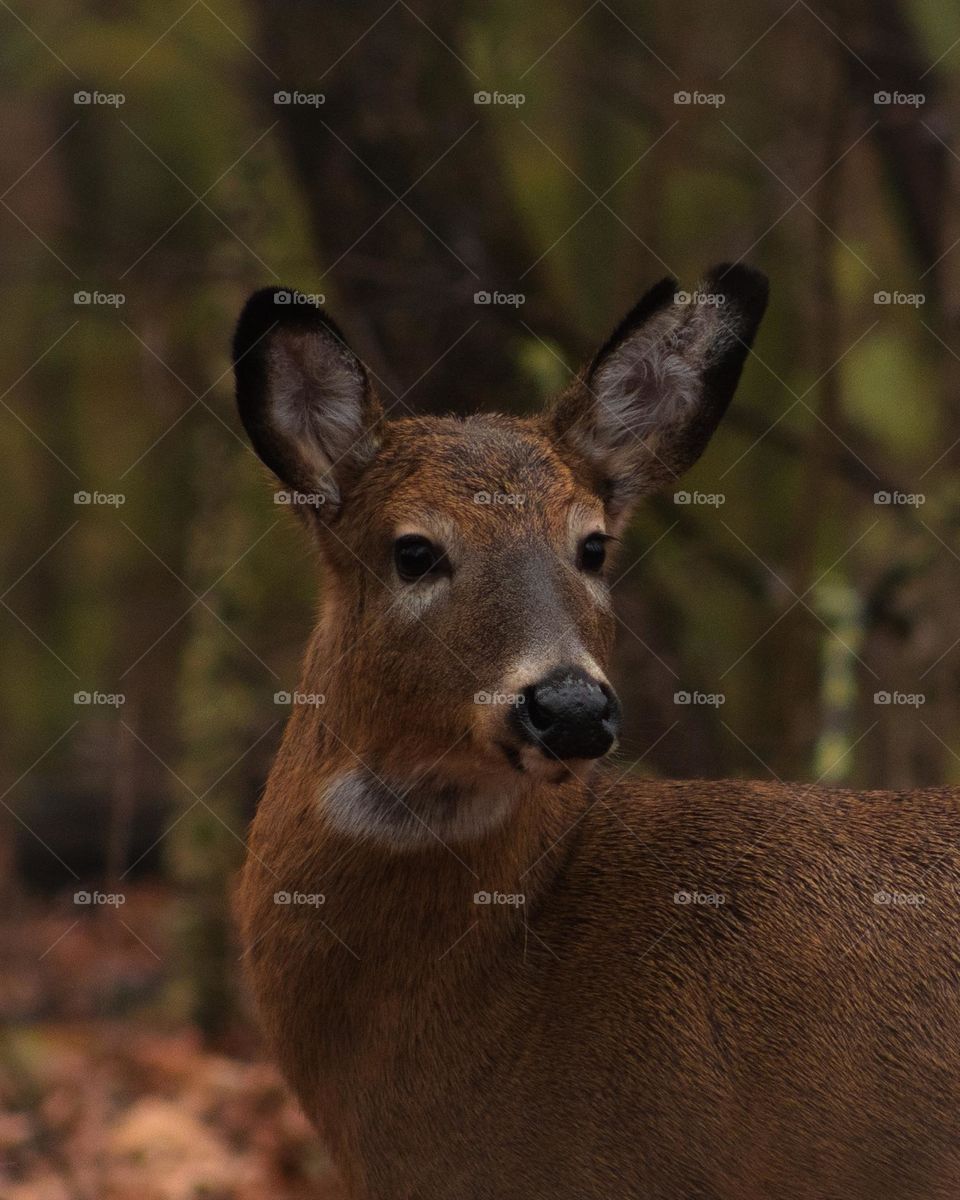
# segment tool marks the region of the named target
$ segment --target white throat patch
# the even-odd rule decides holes
[[[324,790],[321,801],[325,813],[336,830],[351,837],[368,838],[394,848],[414,848],[438,841],[443,843],[472,841],[503,823],[519,801],[520,789],[511,790],[508,786],[464,790],[437,780],[417,780],[414,784],[383,780],[365,768],[359,767],[335,778]]]

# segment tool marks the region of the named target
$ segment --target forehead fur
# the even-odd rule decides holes
[[[483,413],[465,418],[433,417],[404,419],[388,423],[381,449],[357,487],[357,500],[369,512],[373,504],[382,519],[401,521],[415,516],[419,509],[437,509],[456,514],[459,523],[481,526],[493,515],[527,521],[589,498],[540,426],[530,420]]]

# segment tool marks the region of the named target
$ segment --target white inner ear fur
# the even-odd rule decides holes
[[[593,375],[592,386],[596,401],[593,417],[592,449],[602,454],[631,447],[638,439],[655,452],[658,433],[687,423],[702,402],[702,373],[723,353],[733,335],[723,317],[723,306],[699,305],[691,307],[675,305],[652,318],[615,348]]]
[[[364,381],[358,371],[338,348],[313,335],[286,335],[274,339],[268,351],[271,408],[274,427],[292,442],[310,477],[333,504],[339,502],[340,491],[333,472],[340,460],[346,458],[366,433],[363,423]]]

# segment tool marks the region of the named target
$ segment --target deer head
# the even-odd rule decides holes
[[[255,293],[241,315],[234,346],[238,402],[243,423],[259,456],[291,492],[293,504],[315,534],[323,569],[323,611],[305,667],[304,689],[326,695],[322,712],[295,715],[325,777],[330,817],[398,843],[419,838],[420,828],[464,838],[502,816],[527,789],[566,781],[609,752],[618,735],[619,705],[606,673],[614,633],[608,581],[613,541],[641,497],[670,484],[699,458],[733,394],[768,298],[766,279],[748,267],[715,267],[692,302],[678,302],[675,280],[665,279],[646,294],[567,390],[541,414],[525,419],[497,415],[387,419],[367,371],[328,316],[308,303],[277,303],[275,288]]]

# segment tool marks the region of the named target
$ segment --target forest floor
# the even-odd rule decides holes
[[[197,1030],[173,1020],[162,952],[170,899],[149,888],[130,893],[122,911],[78,913],[71,900],[25,906],[14,920],[7,914],[0,936],[0,1198],[14,1200],[343,1200],[344,1194],[324,1150],[260,1046],[252,1027],[241,1027],[220,1050],[205,1048]]]

